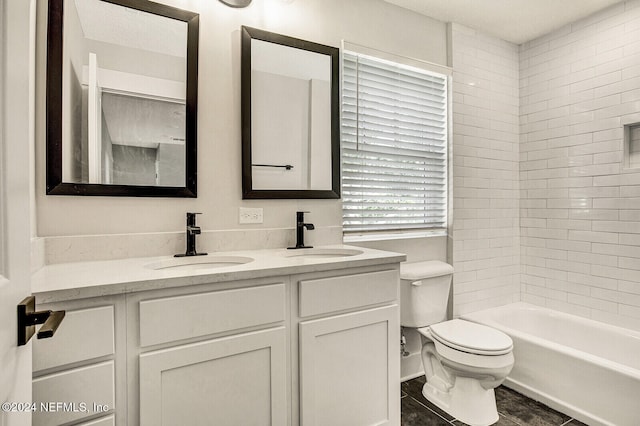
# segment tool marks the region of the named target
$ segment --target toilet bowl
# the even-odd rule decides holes
[[[433,261],[401,264],[401,326],[417,328],[422,340],[422,359],[426,381],[422,392],[425,398],[458,420],[473,426],[484,426],[498,422],[494,388],[502,383],[513,367],[514,359],[512,352],[513,346],[511,338],[502,332],[486,326],[458,319],[447,320],[447,309],[453,268],[444,262]]]
[[[498,421],[498,416],[493,389],[502,383],[513,367],[512,341],[506,334],[485,326],[457,319],[418,329],[423,339],[422,358],[426,379],[423,391],[424,397],[457,419],[471,425],[489,425]]]

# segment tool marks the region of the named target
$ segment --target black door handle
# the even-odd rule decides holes
[[[18,319],[17,317],[18,335],[18,346],[25,345],[35,333],[35,324],[44,324],[38,332],[37,337],[39,339],[52,337],[58,328],[65,315],[65,310],[55,311],[48,310],[46,311],[35,311],[35,296],[28,296],[18,304],[17,309]]]

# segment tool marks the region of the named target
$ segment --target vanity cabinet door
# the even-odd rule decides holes
[[[400,394],[399,307],[394,305],[302,322],[299,327],[300,361],[300,424],[304,426],[344,426],[389,425],[398,426],[400,422]]]
[[[140,373],[140,422],[141,426],[180,425],[202,426],[217,425],[266,425],[279,426],[287,424],[287,392],[286,332],[284,326],[270,329],[240,334],[151,352],[140,355],[139,369]]]

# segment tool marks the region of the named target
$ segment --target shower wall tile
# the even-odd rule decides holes
[[[483,34],[457,24],[451,24],[451,41],[453,73],[452,83],[453,131],[453,189],[453,216],[452,227],[454,279],[454,316],[520,300],[520,248],[519,199],[520,195],[519,104],[519,69],[518,46]]]
[[[632,0],[615,6],[520,46],[520,189],[522,300],[629,328],[640,329],[640,227],[640,169],[626,169],[624,165],[623,126],[640,120],[640,0]]]

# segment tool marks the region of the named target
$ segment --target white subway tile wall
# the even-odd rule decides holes
[[[640,122],[640,0],[618,4],[578,22],[520,46],[520,156],[521,300],[617,325],[640,330],[640,170],[624,169],[623,125]]]
[[[519,71],[518,46],[481,33],[457,24],[452,24],[453,80],[452,88],[453,134],[453,212],[452,231],[454,278],[454,316],[520,300],[519,156]]]

